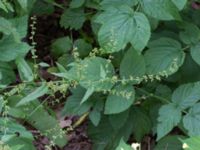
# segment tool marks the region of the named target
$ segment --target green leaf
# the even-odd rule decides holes
[[[133,120],[133,132],[135,139],[139,142],[141,142],[144,136],[144,135],[148,134],[151,130],[151,121],[149,116],[140,108],[134,107],[132,112],[131,116]]]
[[[60,24],[62,27],[67,28],[78,30],[79,29],[82,27],[84,22],[85,22],[86,18],[85,13],[84,15],[84,10],[82,9],[66,9],[62,15],[61,17]]]
[[[103,8],[106,8],[114,5],[115,6],[126,5],[131,6],[135,6],[138,2],[138,0],[123,0],[125,1],[117,0],[104,0],[100,3]]]
[[[190,23],[186,23],[188,22],[182,24],[182,26],[183,32],[182,30],[179,34],[180,38],[183,42],[184,43],[188,45],[194,44],[198,43],[198,42],[200,39],[200,30],[197,25]]]
[[[23,81],[27,81],[29,82],[33,80],[34,78],[33,73],[30,67],[27,63],[24,58],[20,57],[16,59],[16,62],[15,60],[20,76],[21,80]]]
[[[58,120],[54,117],[49,114],[39,102],[37,100],[33,102],[22,108],[25,114],[28,114],[26,121],[27,122],[37,129],[44,135],[54,142],[54,143],[60,147],[64,147],[67,143],[67,140],[65,132],[62,129],[59,125]],[[28,107],[29,109],[26,108]]]
[[[178,0],[172,0],[172,1],[176,6],[179,10],[182,10],[185,6],[187,2],[187,0],[180,0],[182,1]]]
[[[184,140],[181,140],[183,144],[183,149],[186,150],[199,150],[200,144],[200,136],[196,137],[192,137]]]
[[[83,39],[77,39],[74,43],[74,47],[76,47],[78,52],[80,56],[81,57],[85,57],[89,55],[89,53],[92,49],[92,45],[88,43]]]
[[[146,64],[147,74],[152,75],[158,75],[165,76],[170,75],[176,72],[183,63],[185,56],[184,52],[181,50],[181,46],[180,43],[175,40],[168,38],[161,38],[154,41],[150,42],[149,46],[149,50],[146,51],[145,56],[145,60]]]
[[[181,110],[178,108],[173,104],[168,104],[163,106],[162,106],[159,111],[159,116],[157,120],[158,120],[157,131],[157,140],[161,139],[163,137],[167,134],[176,126],[177,126],[181,119]]]
[[[145,74],[146,70],[145,62],[144,59],[143,55],[139,55],[138,52],[131,48],[126,52],[126,53],[123,58],[120,65],[120,74],[121,78],[129,79],[131,77],[135,78],[137,77],[141,77]],[[138,83],[138,81],[133,81],[136,83]]]
[[[140,0],[141,4],[142,7],[145,12],[146,13],[150,16],[160,20],[173,20],[175,19],[180,20],[180,16],[178,12],[178,8],[175,5],[171,0]]]
[[[0,56],[0,61],[2,61],[6,62],[16,59],[16,58],[22,56],[20,57],[24,57],[30,49],[31,47],[27,44],[22,42],[18,43],[15,42],[11,36],[7,37],[6,37],[0,40],[0,53],[1,51]]]
[[[68,36],[66,37],[57,38],[51,45],[51,52],[54,57],[58,57],[68,52],[72,49],[72,42],[71,40]]]
[[[191,136],[200,136],[200,125],[199,127],[200,121],[200,103],[195,104],[191,109],[190,107],[189,113],[184,116],[183,119],[183,123],[184,127],[188,130],[188,134]]]
[[[135,99],[135,91],[133,87],[129,85],[119,85],[112,89],[114,91],[113,95],[112,93],[108,95],[105,105],[105,109],[104,113],[107,114],[115,114],[120,113],[128,109],[133,103]]]
[[[0,2],[0,8],[4,10],[5,12],[9,12],[8,11],[5,5],[1,0]]]
[[[193,59],[196,63],[200,65],[200,56],[199,58],[200,54],[200,42],[196,44],[197,45],[192,46],[190,52]]]
[[[94,88],[88,88],[90,89],[86,89],[88,90],[86,91],[84,96],[81,101],[81,104],[88,100],[88,99],[94,92]]]
[[[7,35],[11,34],[13,29],[12,25],[10,21],[2,17],[0,17],[0,32],[2,32]]]
[[[85,0],[72,0],[70,3],[70,8],[78,8],[82,6],[85,2]]]
[[[129,145],[125,143],[123,139],[122,138],[117,148],[115,149],[118,150],[133,150],[133,148]]]
[[[119,51],[125,48],[128,43],[131,43],[134,48],[139,52],[141,52],[145,47],[150,37],[150,26],[148,20],[144,14],[139,12],[135,12],[129,7],[125,5],[121,5],[123,6],[115,7],[109,7],[111,8],[105,10],[104,12],[97,16],[96,21],[97,22],[103,24],[100,29],[98,33],[98,40],[100,44],[100,45],[106,53],[111,53]]]
[[[75,115],[81,115],[90,110],[90,109],[92,105],[91,101],[86,101],[86,102],[81,104],[81,101],[84,95],[86,90],[84,88],[78,87],[77,88],[72,90],[72,95],[68,97],[64,107],[62,111],[62,115],[64,116]]]
[[[122,112],[117,114],[109,115],[109,119],[111,126],[112,124],[113,129],[118,130],[122,127],[123,127],[127,120],[129,116],[129,110]]]
[[[36,89],[31,93],[27,95],[27,96],[20,100],[20,102],[16,105],[19,106],[24,105],[32,101],[37,99],[38,98],[42,96],[48,92],[48,88],[46,84],[44,82],[41,86]]]
[[[159,140],[157,144],[153,150],[182,150],[182,144],[179,139],[181,138],[181,136],[171,135],[164,137],[163,139]]]
[[[199,94],[200,86],[200,82],[195,82],[197,83],[190,83],[179,86],[173,93],[172,95],[172,99],[173,103],[175,103],[178,107],[182,109],[182,110],[192,106],[199,100],[200,100],[200,92]]]
[[[23,9],[26,11],[28,6],[28,0],[17,0],[20,5],[22,8]]]
[[[89,115],[89,117],[92,123],[96,126],[98,126],[99,123],[101,119],[101,113],[95,109],[91,111]]]
[[[81,76],[80,81],[80,85],[81,85],[87,89],[92,88],[96,91],[108,90],[111,89],[114,84],[110,81],[112,77],[114,74],[114,69],[111,63],[107,62],[107,60],[100,57],[90,57],[92,58],[87,58],[82,61],[81,64],[82,71],[76,72],[79,74],[80,72]],[[106,72],[105,73],[104,76],[102,76],[102,71]],[[76,74],[75,76],[77,76]]]
[[[7,130],[7,134],[10,135],[15,135],[16,137],[16,133],[19,133],[20,137],[33,141],[34,139],[32,134],[30,133],[32,132],[27,131],[26,128],[14,121],[15,120],[9,119],[5,120],[5,118],[0,118],[0,126],[3,127],[5,127],[5,121],[7,122],[6,124]],[[1,132],[0,135],[1,137],[1,133],[4,132],[6,132],[2,129],[4,128],[1,128],[0,131]]]
[[[1,76],[0,81],[1,86],[5,85],[3,86],[5,86],[15,81],[16,79],[15,74],[12,68],[9,64],[4,62],[0,62],[0,72]]]

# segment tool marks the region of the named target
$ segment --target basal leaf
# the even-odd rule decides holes
[[[123,6],[115,7],[109,7],[111,8],[105,10],[104,12],[97,16],[96,21],[97,22],[102,24],[102,25],[98,33],[98,40],[105,53],[111,53],[119,51],[125,48],[125,46],[129,43],[131,43],[134,48],[139,52],[143,50],[147,43],[150,37],[150,26],[148,20],[145,15],[139,12],[135,12],[129,7],[125,5],[121,5]]]

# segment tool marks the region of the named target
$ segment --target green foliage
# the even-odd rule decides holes
[[[33,143],[34,137],[27,127],[31,126],[49,139],[49,147],[58,146],[62,149],[67,143],[67,131],[72,131],[87,119],[88,126],[87,133],[92,142],[93,150],[132,150],[135,142],[144,143],[150,139],[152,144],[151,148],[155,150],[177,150],[186,149],[199,150],[200,122],[200,35],[200,24],[199,20],[200,14],[198,3],[194,1],[179,0],[74,0],[57,2],[53,0],[18,0],[14,1],[0,0],[0,149],[4,148],[18,150],[35,150]],[[59,125],[60,113],[62,117],[71,116],[80,116],[80,119],[65,130]],[[146,145],[141,145],[142,149],[146,149]],[[42,20],[47,21],[43,25]],[[52,26],[46,29],[46,25]],[[42,24],[36,25],[38,21]]]

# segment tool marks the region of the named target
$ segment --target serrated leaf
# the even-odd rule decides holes
[[[200,86],[200,82],[196,82],[194,83],[190,83],[179,86],[173,93],[172,95],[172,99],[173,103],[175,103],[178,107],[182,109],[182,110],[192,106],[199,100],[200,100],[200,92],[199,94]]]
[[[191,136],[200,136],[200,125],[199,127],[200,121],[200,103],[195,104],[191,109],[190,107],[189,113],[184,116],[183,119],[183,123],[184,127],[188,130],[188,134]]]
[[[180,109],[174,105],[172,104],[169,104],[162,106],[159,111],[159,116],[157,120],[158,120],[157,131],[157,140],[161,139],[163,137],[167,134],[176,126],[177,126],[181,119],[181,109]]]
[[[193,46],[191,48],[190,52],[193,59],[199,66],[200,64],[200,43],[198,43]]]
[[[168,38],[161,38],[154,41],[150,42],[149,46],[149,50],[146,51],[145,56],[144,54],[146,64],[147,74],[152,75],[170,75],[176,72],[183,63],[184,61],[185,55],[183,51],[182,52],[180,43],[175,40]]]
[[[86,18],[85,13],[84,15],[84,10],[82,9],[66,9],[62,15],[61,17],[60,24],[62,27],[67,28],[78,30],[79,29],[82,27],[84,22],[85,22]]]
[[[24,105],[34,100],[35,100],[40,97],[44,95],[48,92],[48,88],[46,84],[44,82],[41,86],[36,89],[31,93],[27,95],[27,96],[20,100],[20,102],[16,105],[19,106]]]
[[[139,12],[134,12],[131,8],[126,5],[121,5],[123,6],[115,7],[109,7],[111,8],[105,10],[104,12],[97,16],[96,21],[97,22],[102,24],[102,25],[98,33],[98,40],[105,53],[111,53],[119,51],[122,49],[124,49],[126,45],[130,42],[135,49],[139,52],[143,50],[147,43],[150,37],[150,26],[148,20],[144,14]]]
[[[22,42],[18,43],[15,42],[11,36],[7,37],[6,37],[0,40],[0,53],[1,51],[0,56],[0,61],[2,61],[6,62],[16,59],[16,58],[22,56],[20,57],[24,57],[30,49],[31,47],[27,44]]]
[[[143,55],[139,55],[138,52],[131,48],[126,52],[126,53],[123,58],[120,65],[120,74],[121,78],[129,79],[131,77],[135,78],[137,77],[141,77],[145,74],[146,70],[145,62],[144,59]],[[138,81],[133,81],[136,83],[138,83]]]
[[[15,60],[20,76],[21,80],[23,81],[27,81],[29,82],[33,80],[34,78],[33,73],[30,67],[27,62],[26,62],[24,58],[20,57],[16,59],[16,62]]]
[[[117,148],[115,149],[118,150],[134,150],[131,146],[125,143],[123,139],[122,138]]]
[[[135,99],[135,91],[133,87],[129,85],[119,85],[112,89],[112,90],[116,91],[116,92],[112,94],[112,93],[108,95],[105,105],[105,109],[104,113],[107,114],[115,114],[120,113],[128,109],[133,103]]]
[[[180,16],[178,12],[178,8],[175,5],[171,0],[140,0],[141,4],[142,7],[145,12],[146,13],[150,16],[160,20],[173,20],[175,19],[180,20]]]

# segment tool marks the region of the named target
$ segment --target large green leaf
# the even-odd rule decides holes
[[[102,13],[97,16],[96,22],[101,23],[102,25],[98,33],[98,40],[100,44],[100,45],[104,50],[104,52],[109,53],[115,52],[125,48],[126,44],[130,42],[135,49],[139,52],[143,50],[147,43],[150,37],[150,26],[148,21],[146,17],[143,13],[138,12],[134,12],[131,8],[125,5],[121,5],[123,6],[115,7],[109,7],[109,9],[107,9]]]
[[[150,42],[149,46],[149,50],[145,53],[145,60],[146,64],[147,74],[154,75],[159,75],[163,76],[170,75],[177,71],[179,68],[183,63],[185,56],[184,52],[181,50],[181,46],[180,43],[175,40],[168,38],[161,38],[154,41]]]
[[[67,28],[78,30],[79,29],[82,27],[84,22],[85,22],[86,18],[85,13],[84,15],[84,10],[82,9],[66,9],[62,15],[61,17],[60,24],[62,27]]]
[[[143,55],[139,55],[138,52],[131,48],[126,52],[126,53],[123,58],[120,65],[120,74],[121,78],[130,79],[130,77],[136,78],[137,77],[142,77],[145,73],[146,72],[146,68],[144,59]],[[139,81],[133,81],[136,83]]]
[[[180,16],[178,12],[178,8],[175,5],[171,0],[140,0],[141,4],[142,7],[145,12],[146,13],[150,16],[160,20],[167,20],[180,19]]]
[[[116,114],[124,111],[128,109],[133,103],[135,99],[135,92],[133,87],[129,85],[119,85],[112,89],[112,90],[116,92],[109,94],[109,96],[107,98],[105,105],[105,109],[104,113],[107,114]]]
[[[70,8],[78,8],[82,6],[85,2],[85,0],[72,0],[70,3]]]
[[[176,126],[177,126],[181,119],[181,110],[178,108],[173,104],[168,104],[163,106],[162,106],[159,111],[158,123],[157,128],[157,140],[161,139],[163,137],[167,134]]]
[[[200,87],[200,82],[195,82],[197,83],[190,83],[182,85],[176,89],[172,95],[172,99],[173,103],[175,103],[179,108],[184,109],[189,108],[187,107],[193,106],[199,99],[200,101],[200,91],[199,93]]]
[[[8,62],[9,61],[16,59],[16,58],[22,56],[20,57],[24,57],[30,49],[31,47],[27,44],[22,42],[18,43],[15,42],[11,36],[7,36],[9,37],[6,37],[1,40],[0,41],[0,61]]]
[[[184,127],[187,129],[190,136],[200,136],[200,125],[199,127],[200,121],[200,103],[195,104],[191,109],[190,108],[188,115],[187,113],[185,117],[184,115],[183,121]]]
[[[200,42],[191,47],[191,51],[190,52],[193,59],[196,63],[200,65]]]

